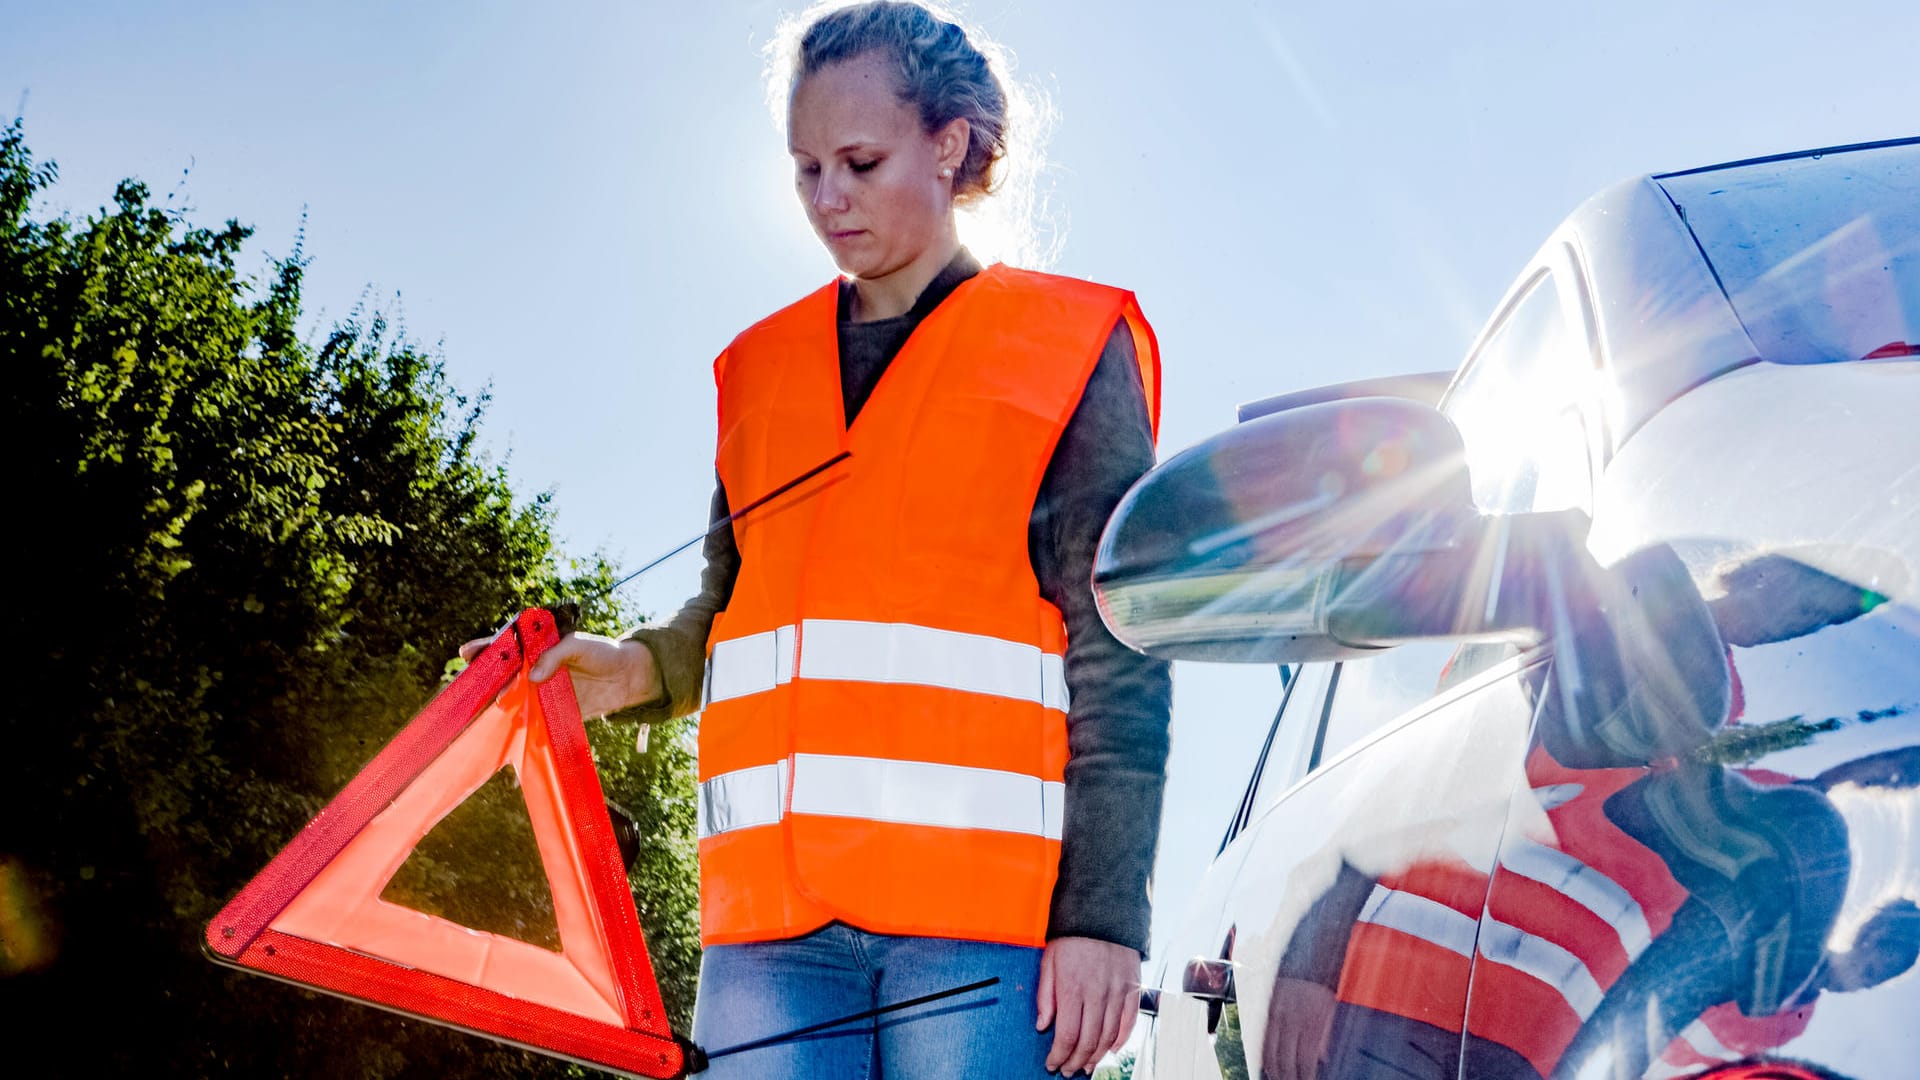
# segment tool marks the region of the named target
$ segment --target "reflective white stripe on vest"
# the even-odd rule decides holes
[[[711,778],[700,785],[700,796],[696,808],[697,836],[701,839],[736,830],[777,823],[781,819],[787,786],[787,764],[784,760],[777,763],[738,770]]]
[[[1514,968],[1555,988],[1584,1023],[1603,1000],[1603,992],[1583,962],[1576,956],[1553,942],[1489,918],[1480,935],[1480,954],[1491,960]]]
[[[931,763],[851,756],[795,754],[791,776],[791,813],[856,818],[889,823],[1021,833],[1059,840],[1064,820],[1064,784],[1014,772]],[[789,785],[787,765],[783,762],[722,774],[701,783],[697,834],[703,839],[734,830],[778,823]]]
[[[705,702],[709,703],[767,691],[793,678],[795,652],[795,627],[788,625],[773,630],[720,642],[712,649],[706,671]]]
[[[706,702],[712,703],[768,691],[794,678],[923,685],[1034,702],[1050,709],[1065,710],[1069,704],[1062,657],[1031,645],[1004,639],[902,623],[811,619],[802,622],[796,658],[793,626],[715,643],[707,672]]]
[[[1473,955],[1477,921],[1446,905],[1417,894],[1395,890],[1377,884],[1360,911],[1359,920],[1402,932],[1469,958]]]
[[[1025,833],[1059,840],[1063,818],[1064,784],[1018,773],[933,763],[862,757],[798,754],[794,758],[792,813],[862,818],[893,823]]]
[[[1611,926],[1619,936],[1629,963],[1651,944],[1652,934],[1642,907],[1626,889],[1599,871],[1566,853],[1522,838],[1502,852],[1501,865],[1515,874],[1538,882],[1574,901]]]

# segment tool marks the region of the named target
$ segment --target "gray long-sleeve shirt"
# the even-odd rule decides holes
[[[1028,551],[1041,594],[1062,611],[1068,634],[1064,671],[1070,694],[1065,812],[1061,859],[1047,937],[1088,936],[1146,950],[1149,919],[1148,887],[1159,827],[1168,743],[1171,685],[1168,665],[1133,652],[1114,639],[1100,619],[1090,587],[1094,550],[1110,512],[1133,481],[1154,463],[1151,430],[1131,335],[1123,321],[1116,326],[1048,465],[1029,523]],[[732,529],[722,527],[706,538],[700,591],[666,623],[639,627],[630,636],[650,647],[662,675],[664,699],[633,711],[643,721],[689,714],[699,706],[705,655],[712,620],[727,604],[741,564]],[[846,320],[850,286],[842,285],[838,336],[845,418],[850,424],[917,324],[981,265],[964,250],[931,282],[905,316],[859,323]],[[730,513],[727,494],[716,481],[710,520],[719,521]]]

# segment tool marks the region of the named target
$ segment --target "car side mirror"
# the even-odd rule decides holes
[[[1484,516],[1473,506],[1462,440],[1450,420],[1428,405],[1396,398],[1376,397],[1322,402],[1257,417],[1182,452],[1143,476],[1117,506],[1097,551],[1092,584],[1105,622],[1122,642],[1161,658],[1224,661],[1289,662],[1358,657],[1404,641],[1434,637],[1520,639],[1534,636],[1539,619],[1525,568],[1555,558],[1585,533],[1585,517],[1577,512],[1501,517]]]
[[[1639,763],[1687,752],[1705,741],[1726,715],[1730,691],[1724,644],[1712,614],[1677,555],[1665,545],[1648,546],[1602,569],[1585,549],[1589,521],[1580,510],[1486,516],[1473,507],[1462,440],[1448,418],[1422,403],[1392,398],[1359,398],[1306,405],[1253,419],[1183,452],[1143,476],[1115,508],[1095,557],[1094,588],[1102,615],[1118,639],[1137,649],[1167,659],[1287,662],[1358,658],[1410,640],[1555,640],[1559,708],[1547,734],[1558,759],[1578,767]],[[1739,625],[1762,623],[1751,613]]]

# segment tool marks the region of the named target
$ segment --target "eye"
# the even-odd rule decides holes
[[[872,171],[879,164],[881,159],[876,158],[865,162],[855,161],[849,162],[849,166],[853,172],[860,174],[864,174]]]

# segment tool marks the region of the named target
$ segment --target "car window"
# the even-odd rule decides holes
[[[1436,694],[1457,648],[1452,641],[1429,641],[1400,645],[1378,656],[1340,663],[1330,691],[1332,696],[1318,750],[1312,755],[1311,766],[1316,768],[1393,719],[1421,705]]]
[[[1464,438],[1474,502],[1489,514],[1591,508],[1591,479],[1584,411],[1594,386],[1594,369],[1583,329],[1568,325],[1554,277],[1543,271],[1476,351],[1444,407]]]
[[[1312,749],[1320,730],[1326,691],[1335,665],[1328,663],[1303,665],[1297,675],[1269,736],[1250,802],[1249,821],[1257,819],[1297,780],[1307,772]]]

